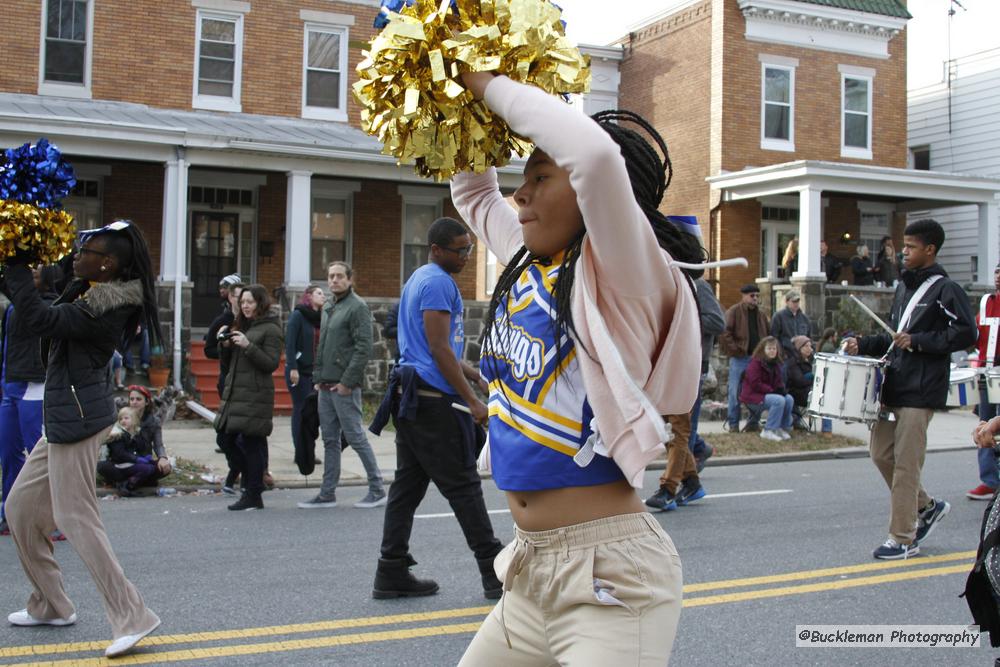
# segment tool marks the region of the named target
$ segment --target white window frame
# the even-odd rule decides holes
[[[429,206],[434,206],[436,219],[443,216],[443,200],[450,196],[449,190],[417,186],[398,186],[398,192],[402,199],[400,213],[400,264],[399,268],[400,286],[402,287],[405,282],[405,263],[406,235],[406,206],[409,204]]]
[[[841,157],[871,160],[873,156],[872,147],[873,112],[873,86],[875,74],[875,69],[850,66],[840,64],[839,69],[841,74],[840,81],[841,103],[840,111],[841,137]],[[861,115],[860,112],[846,110],[846,79],[865,81],[867,88],[867,125],[866,148],[846,145],[846,114]]]
[[[40,36],[40,44],[38,60],[38,94],[83,99],[92,99],[92,63],[94,12],[95,0],[87,0],[86,21],[86,43],[84,51],[84,69],[83,84],[78,84],[63,82],[45,81],[45,62],[48,8],[51,0],[43,0],[41,11]]]
[[[321,12],[302,10],[301,16],[306,22],[303,29],[302,82],[301,105],[303,118],[321,120],[347,122],[348,87],[349,71],[348,56],[349,28],[354,22],[354,17]],[[307,105],[309,38],[311,32],[336,33],[340,35],[340,52],[339,67],[341,75],[338,94],[340,106],[335,108],[311,106]],[[326,19],[321,22],[314,19]]]
[[[762,149],[789,152],[795,152],[795,124],[794,120],[795,110],[795,72],[798,65],[798,59],[760,54],[759,59],[761,63],[760,78],[760,136]],[[766,95],[766,73],[768,69],[784,70],[789,73],[789,140],[765,137],[766,125],[765,121],[767,104]],[[771,102],[771,104],[783,104],[781,103]]]
[[[233,112],[242,112],[241,100],[242,74],[243,26],[244,14],[237,12],[228,12],[198,9],[196,19],[196,28],[194,58],[194,66],[192,108]],[[204,19],[210,19],[235,22],[234,70],[233,95],[229,97],[199,94],[198,89],[200,74],[200,52],[202,29],[202,24]]]

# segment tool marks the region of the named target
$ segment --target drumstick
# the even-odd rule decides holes
[[[888,325],[875,313],[870,309],[861,301],[855,295],[851,294],[850,298],[862,308],[862,310],[878,323],[883,329],[894,337],[897,333]]]
[[[451,406],[455,409],[464,412],[471,415],[471,410],[466,406],[462,404],[452,402]]]

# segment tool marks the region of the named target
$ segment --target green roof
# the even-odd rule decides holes
[[[913,17],[900,0],[799,0],[800,2],[876,14],[908,19]]]

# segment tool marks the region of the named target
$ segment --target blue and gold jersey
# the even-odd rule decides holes
[[[489,427],[491,468],[496,485],[502,490],[523,491],[602,484],[622,479],[623,474],[616,464],[607,457],[596,455],[586,467],[581,467],[572,459],[591,435],[592,410],[587,400],[573,339],[563,334],[557,344],[554,325],[555,309],[552,289],[560,268],[559,264],[547,266],[535,261],[524,271],[508,296],[506,307],[498,307],[494,327],[480,363],[481,374],[489,384]]]

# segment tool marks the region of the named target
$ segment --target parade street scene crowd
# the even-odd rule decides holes
[[[566,37],[573,14],[546,0],[403,0],[269,3],[220,0],[139,4],[162,20],[143,37],[152,51],[196,22],[194,96],[188,112],[114,96],[95,73],[115,56],[111,14],[139,10],[113,0],[15,1],[16,20],[43,26],[35,87],[0,91],[0,137],[17,137],[0,159],[0,593],[8,623],[0,632],[3,664],[273,664],[649,667],[669,664],[988,664],[1000,642],[1000,242],[1000,180],[945,174],[885,157],[893,141],[906,151],[906,122],[892,130],[873,109],[896,76],[905,102],[905,29],[920,3],[891,0],[653,3],[661,14],[612,45],[587,50]],[[689,139],[655,107],[644,107],[645,90],[680,101],[723,82],[661,85],[657,68],[682,68],[694,45],[651,64],[644,44],[710,26],[759,51],[729,77],[753,78],[751,157],[698,172]],[[170,151],[152,181],[158,189],[129,192],[120,180],[138,160],[124,148],[102,159],[83,126],[63,131],[40,105],[17,135],[2,124],[14,107],[47,95],[79,104],[85,126],[169,136],[219,121],[243,124],[213,164],[222,125]],[[303,114],[298,131],[253,101],[266,39],[281,39],[282,4],[294,6]],[[833,53],[841,89],[824,104],[809,99],[811,53]],[[274,172],[258,172],[287,132],[310,146]],[[829,131],[844,165],[822,152],[791,158],[796,130],[800,147]],[[345,148],[319,144],[348,130],[372,163],[341,165]],[[614,67],[615,105],[592,106],[609,68]],[[680,198],[707,178],[715,190],[695,206]],[[978,212],[962,223],[935,188]],[[805,120],[828,106],[843,130]],[[371,175],[376,166],[405,174],[389,187]],[[777,191],[769,168],[797,180],[791,192]],[[171,75],[156,83],[165,97],[182,84]],[[849,179],[869,200],[844,202]],[[884,175],[894,195],[863,189]],[[715,72],[716,54],[689,72]]]

